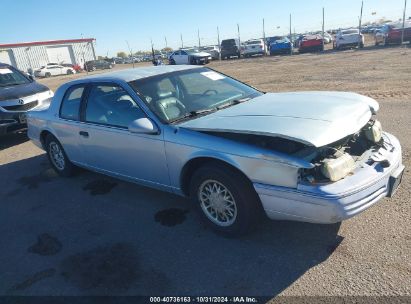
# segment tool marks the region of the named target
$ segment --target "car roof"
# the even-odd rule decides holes
[[[173,72],[187,70],[191,69],[202,68],[202,66],[184,65],[166,65],[164,66],[154,66],[135,68],[127,69],[94,75],[88,76],[72,81],[73,82],[82,82],[85,80],[99,81],[100,80],[114,80],[112,79],[122,80],[127,82],[159,75]]]

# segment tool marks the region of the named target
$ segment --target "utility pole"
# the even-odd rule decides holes
[[[266,43],[265,28],[265,21],[263,17],[263,35],[264,47],[266,47]],[[266,52],[263,54],[266,55]]]
[[[182,33],[181,35],[180,33],[181,43],[181,48],[184,48],[183,39]]]
[[[218,41],[219,55],[219,59],[221,62],[221,50],[220,39],[219,28],[217,25],[217,37]]]
[[[405,23],[406,9],[407,4],[407,0],[405,0],[404,3],[403,19],[402,32],[401,40],[401,44],[403,44],[404,40]]]
[[[237,23],[238,34],[239,50],[238,59],[241,59],[241,46],[240,31],[239,24]]]
[[[324,15],[324,6],[322,9],[322,49],[324,52],[324,18],[325,20]]]
[[[164,39],[165,37],[165,48],[169,47],[168,46],[167,39],[165,35]]]
[[[358,27],[359,32],[358,47],[360,48],[361,43],[362,45],[361,32],[361,27],[362,19],[363,5],[363,1],[362,1],[360,14],[359,23],[359,29]]]
[[[292,41],[292,18],[290,13],[290,17],[289,24],[290,22],[289,27],[290,37],[290,41]],[[290,54],[291,56],[293,52],[293,48],[291,46],[290,50]]]
[[[200,37],[199,28],[198,30],[198,46],[200,49],[201,46]]]
[[[128,41],[126,40],[127,45],[129,50],[132,62],[133,69],[135,67],[134,64],[134,59],[132,55],[132,50],[129,45]]]

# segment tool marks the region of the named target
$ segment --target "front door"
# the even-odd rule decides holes
[[[136,134],[129,132],[128,125],[133,121],[140,118],[146,117],[136,101],[119,85],[111,83],[100,83],[91,85],[85,108],[82,113],[83,127],[80,131],[87,164],[90,168],[113,175],[137,181],[141,183],[159,187],[168,187],[170,183],[165,155],[163,135]]]

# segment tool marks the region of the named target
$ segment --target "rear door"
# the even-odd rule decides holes
[[[187,52],[182,50],[181,52],[180,59],[180,64],[189,64],[189,56]]]
[[[80,131],[82,144],[84,148],[87,166],[95,170],[160,188],[170,186],[162,132],[158,134],[137,134],[129,132],[128,125],[135,120],[146,116],[136,100],[123,88],[119,84],[103,82],[105,83],[94,83],[90,86],[87,98],[83,103],[82,114],[83,126]]]

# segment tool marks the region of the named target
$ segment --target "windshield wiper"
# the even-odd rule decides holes
[[[191,111],[186,113],[182,116],[175,119],[169,122],[173,123],[190,118],[196,117],[202,115],[208,114],[214,112],[218,110],[218,108],[211,108],[209,109],[204,109],[195,111]]]
[[[235,99],[228,102],[224,104],[217,107],[217,110],[220,110],[231,106],[236,105],[249,100],[251,99],[250,97],[246,97],[246,98],[239,99]]]

